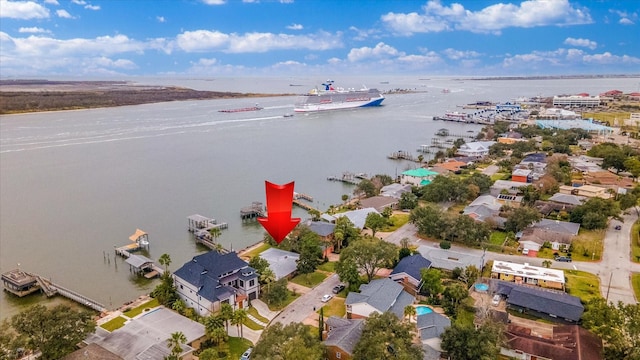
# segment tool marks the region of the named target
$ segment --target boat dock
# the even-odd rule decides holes
[[[265,211],[263,203],[259,202],[252,202],[251,206],[243,207],[240,211],[240,213],[242,220],[250,220],[255,219],[259,217],[265,217]]]
[[[47,297],[58,295],[62,296],[99,312],[106,312],[107,308],[102,304],[79,293],[64,287],[49,280],[37,274],[23,271],[19,269],[15,269],[1,275],[3,285],[5,290],[17,296],[22,297],[30,294],[39,290],[45,293]]]
[[[188,217],[188,231],[193,233],[198,238],[204,238],[208,240],[213,240],[210,230],[215,229],[223,230],[228,228],[228,223],[225,222],[219,223],[213,218],[208,218],[199,214],[195,214]]]
[[[136,229],[136,232],[128,238],[133,242],[124,246],[119,247],[115,247],[115,254],[128,259],[131,255],[131,253],[139,250],[142,248],[148,249],[149,244],[148,235],[147,233],[139,229]]]
[[[355,185],[359,184],[360,180],[366,178],[365,174],[361,174],[357,175],[353,173],[349,172],[345,172],[340,176],[329,176],[326,180],[333,181],[337,181],[353,185]]]
[[[418,160],[417,158],[413,156],[414,155],[408,152],[409,151],[404,151],[400,150],[389,155],[388,156],[389,159],[398,160],[408,160],[417,162]]]

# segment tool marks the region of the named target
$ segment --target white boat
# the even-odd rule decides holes
[[[354,108],[363,107],[376,106],[380,106],[385,97],[376,89],[371,89],[364,87],[358,90],[354,89],[346,89],[339,87],[334,87],[332,79],[322,84],[325,88],[320,90],[316,88],[311,90],[308,94],[302,95],[294,106],[294,112],[313,112]]]

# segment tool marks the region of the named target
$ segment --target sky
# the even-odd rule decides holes
[[[84,78],[121,78],[129,76],[217,77],[226,76],[294,76],[334,74],[355,75],[520,76],[602,74],[640,74],[640,0],[503,0],[432,1],[400,0],[29,0],[22,1],[0,0],[0,78],[59,77]]]

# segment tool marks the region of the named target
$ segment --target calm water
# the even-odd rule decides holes
[[[138,228],[148,232],[151,245],[147,256],[155,260],[163,253],[171,254],[173,270],[205,248],[197,247],[187,230],[187,215],[201,214],[230,224],[219,239],[225,247],[240,249],[262,240],[263,230],[257,223],[242,223],[238,210],[254,201],[264,201],[264,180],[279,183],[295,181],[295,190],[314,196],[313,206],[322,209],[340,203],[342,194],[352,194],[353,187],[325,180],[345,171],[395,175],[416,165],[412,163],[388,160],[386,155],[399,150],[415,151],[421,144],[429,144],[437,128],[448,127],[453,134],[479,131],[479,126],[434,122],[431,118],[459,105],[480,100],[507,101],[517,96],[545,96],[583,92],[595,94],[608,90],[638,91],[639,79],[507,81],[470,81],[389,77],[361,79],[341,79],[339,86],[358,87],[362,84],[386,90],[395,88],[414,89],[420,93],[388,96],[381,108],[282,117],[293,112],[295,97],[175,102],[104,109],[0,116],[0,271],[5,272],[17,267],[38,273],[114,308],[152,289],[156,282],[134,278],[124,260],[113,257],[113,247],[129,243],[128,237]],[[303,93],[322,79],[287,79],[139,80],[147,84],[179,85],[204,90],[283,93]],[[0,318],[8,317],[28,304],[38,301],[39,296],[19,300],[4,292],[0,296]],[[258,101],[263,111],[229,114],[217,110],[253,106]],[[296,209],[293,216],[306,217],[306,213]]]

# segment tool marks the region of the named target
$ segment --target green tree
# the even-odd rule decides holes
[[[342,254],[340,260],[336,263],[335,268],[337,274],[338,274],[340,281],[349,285],[349,289],[353,291],[357,290],[361,283],[359,272],[358,268],[355,262],[351,261],[342,260]]]
[[[267,292],[269,291],[270,283],[276,280],[276,276],[274,272],[270,269],[272,268],[266,267],[268,268],[263,269],[261,273],[260,272],[259,280],[260,282],[267,285]]]
[[[602,338],[604,343],[605,359],[616,359],[625,360],[640,359],[640,304],[624,304],[620,302],[616,305],[612,303],[608,303],[604,298],[594,298],[585,305],[586,310],[582,318],[582,325]]]
[[[218,360],[219,358],[217,351],[212,348],[209,348],[204,350],[198,355],[198,359],[201,360]]]
[[[409,322],[416,314],[416,308],[412,305],[408,305],[404,307],[403,313],[405,318],[408,318]]]
[[[211,337],[211,334],[218,328],[222,328],[224,331],[224,320],[221,316],[214,314],[212,314],[207,317],[204,320],[205,332],[207,336]]]
[[[151,297],[158,299],[159,303],[167,307],[172,308],[173,303],[179,298],[175,288],[173,278],[169,272],[164,272],[161,278],[161,282],[154,289],[150,294]]]
[[[181,314],[183,314],[186,308],[186,303],[181,299],[176,299],[178,300],[174,301],[171,308],[175,311]]]
[[[35,305],[11,317],[11,325],[19,337],[23,337],[27,348],[34,351],[39,350],[42,354],[40,358],[45,360],[52,359],[59,359],[72,352],[76,349],[76,344],[83,340],[86,336],[94,331],[96,325],[91,312],[82,310],[78,311],[64,305],[58,305],[49,309],[42,305]]]
[[[461,283],[457,282],[452,282],[444,289],[443,296],[447,299],[454,309],[458,306],[461,301],[469,296],[469,292],[467,287]]]
[[[168,267],[169,267],[171,263],[171,259],[169,254],[164,253],[159,257],[158,261],[160,265],[164,266],[165,270],[165,273],[168,272]]]
[[[313,273],[321,262],[323,254],[321,247],[321,243],[318,236],[310,237],[312,236],[306,236],[301,242],[299,249],[299,257],[296,263],[296,268],[297,272],[304,275]]]
[[[219,227],[214,227],[210,229],[209,228],[209,233],[211,236],[214,243],[217,243],[217,239],[221,236],[222,232]]]
[[[628,172],[636,179],[640,176],[640,160],[637,156],[635,157],[631,157],[625,160],[623,164]]]
[[[591,198],[585,202],[585,203],[574,208],[570,216],[571,221],[579,223],[585,228],[590,230],[595,229],[601,229],[606,228],[609,217],[616,217],[619,215],[620,211],[618,204],[611,199]]]
[[[358,270],[365,273],[369,283],[372,279],[377,271],[387,265],[391,265],[397,258],[398,252],[397,246],[388,242],[369,236],[366,236],[356,241],[342,251],[339,262],[349,261],[354,262]]]
[[[233,317],[233,315],[234,311],[232,306],[228,303],[222,303],[221,306],[219,315],[224,322],[225,322],[225,327],[228,333],[228,328],[229,322]]]
[[[278,359],[287,360],[319,360],[324,359],[325,349],[318,337],[313,335],[302,323],[294,323],[284,326],[280,323],[275,323],[264,330],[258,342],[255,346],[252,354],[252,358],[268,360],[274,360]]]
[[[249,262],[249,266],[255,269],[258,274],[262,274],[263,273],[265,269],[269,268],[269,262],[258,255],[253,257],[252,257]]]
[[[441,225],[444,217],[444,212],[436,205],[430,203],[414,209],[410,214],[409,221],[416,225],[419,234],[431,237],[439,237],[443,228]]]
[[[411,192],[404,192],[406,193],[402,193],[399,202],[399,207],[402,209],[415,209],[418,204],[418,197],[414,194]]]
[[[272,304],[277,305],[281,303],[286,300],[288,295],[287,284],[287,278],[283,278],[274,282],[270,287],[265,295],[266,300],[270,305]]]
[[[376,232],[383,228],[387,225],[387,219],[383,216],[376,212],[372,212],[367,215],[365,222],[365,226],[371,230],[372,232],[372,236],[375,237]]]
[[[428,269],[424,268],[421,271],[421,279],[423,283],[422,287],[422,291],[426,291],[432,299],[436,295],[440,294],[443,290],[442,279],[442,273],[439,269],[433,268]]]
[[[476,266],[472,265],[469,265],[463,269],[461,272],[460,276],[457,278],[461,281],[467,286],[467,289],[469,287],[476,282],[476,281],[480,276],[480,271]]]
[[[358,195],[363,193],[365,197],[372,197],[378,195],[378,190],[373,182],[373,181],[366,179],[362,179],[358,184],[354,190],[354,194]]]
[[[357,342],[353,352],[353,360],[359,360],[382,359],[393,359],[418,360],[423,358],[422,349],[412,342],[413,337],[412,333],[413,325],[401,322],[392,312],[386,312],[382,314],[375,313],[366,319],[360,340]]]
[[[486,322],[476,329],[474,327],[461,325],[455,323],[442,334],[442,340],[441,347],[451,359],[460,360],[493,360],[497,358],[499,353],[502,342],[502,328],[496,324]]]
[[[348,244],[358,238],[360,234],[359,230],[355,226],[346,216],[341,216],[336,221],[336,225],[334,231],[335,250],[338,254],[340,252],[342,247]]]
[[[523,230],[532,224],[540,220],[542,216],[538,210],[534,208],[532,208],[525,206],[523,206],[518,208],[514,209],[507,215],[507,219],[504,226],[506,231],[516,233]]]
[[[179,355],[181,354],[183,350],[181,346],[186,343],[187,339],[183,333],[178,331],[178,332],[171,333],[171,337],[167,341],[167,346],[171,351],[171,355],[168,359],[178,359]]]
[[[241,337],[243,337],[243,325],[244,321],[248,318],[248,315],[247,310],[243,309],[237,309],[233,314],[232,320],[232,324],[236,326],[238,330]]]

